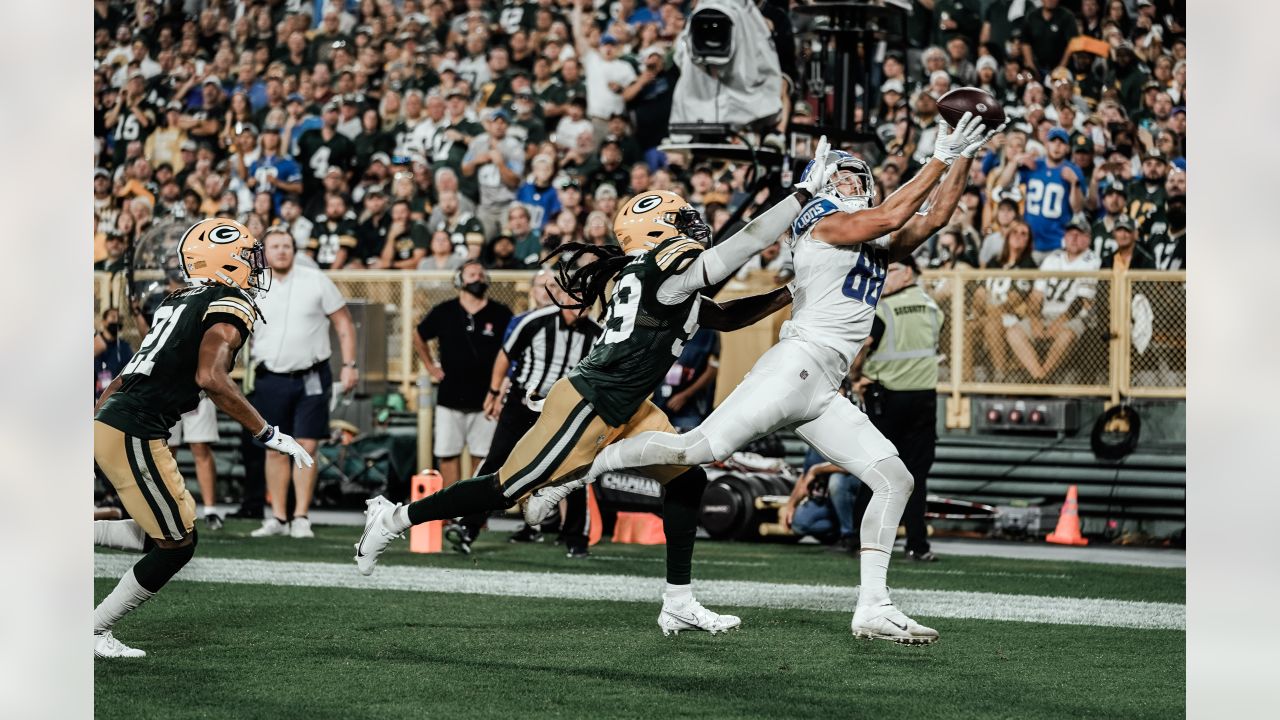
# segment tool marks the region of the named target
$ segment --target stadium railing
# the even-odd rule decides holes
[[[943,311],[938,392],[947,396],[948,426],[968,426],[967,398],[974,395],[1022,395],[1048,397],[1098,397],[1115,404],[1123,397],[1186,398],[1186,273],[1156,271],[1052,273],[1036,270],[996,271],[965,269],[923,272],[923,283]],[[452,271],[355,271],[328,272],[345,297],[384,304],[386,310],[388,378],[412,405],[421,368],[414,355],[411,338],[417,324],[432,306],[455,296]],[[1094,298],[1076,328],[1081,330],[1058,367],[1044,378],[1035,380],[1007,346],[1007,328],[1027,316],[1027,304],[1018,298],[1039,279],[1048,293],[1074,283],[1092,287]],[[759,356],[776,340],[778,327],[790,314],[787,309],[750,327],[724,336],[716,402],[728,394]],[[123,275],[95,272],[95,319],[106,305],[122,310],[123,335],[136,349],[140,340],[128,311]],[[531,271],[492,271],[489,296],[519,313],[528,309]],[[769,273],[755,272],[744,281],[732,281],[718,297],[724,299],[763,292],[774,286]],[[156,271],[137,271],[134,282],[158,278]],[[1083,305],[1079,303],[1067,312],[1076,316]],[[1037,342],[1042,357],[1049,341]],[[1003,364],[993,356],[1005,352]],[[995,305],[1008,296],[1014,301]]]

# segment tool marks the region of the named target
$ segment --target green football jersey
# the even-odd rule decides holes
[[[244,340],[248,338],[256,318],[255,306],[237,289],[217,283],[183,288],[169,295],[155,311],[151,328],[132,359],[121,371],[122,384],[97,411],[95,419],[133,436],[144,439],[168,438],[171,428],[183,414],[198,407],[200,388],[196,382],[199,350],[206,329],[216,323],[227,322],[239,329]]]
[[[575,389],[592,404],[599,416],[610,426],[617,427],[626,423],[655,390],[679,356],[685,343],[697,331],[698,293],[676,305],[663,305],[656,297],[658,289],[666,280],[684,270],[704,249],[700,243],[685,237],[677,237],[668,240],[625,266],[615,282],[604,323],[605,331],[589,354],[567,375]]]

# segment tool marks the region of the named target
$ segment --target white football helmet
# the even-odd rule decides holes
[[[877,194],[875,180],[867,163],[848,152],[841,150],[832,150],[828,156],[828,164],[837,168],[819,194],[830,198],[844,211],[849,212],[874,206],[877,200]]]

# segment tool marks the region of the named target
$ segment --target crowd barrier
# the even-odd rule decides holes
[[[1113,403],[1125,398],[1186,398],[1186,273],[1156,271],[1049,273],[1037,270],[997,271],[968,269],[924,272],[922,282],[942,312],[938,392],[946,397],[949,427],[967,427],[970,395],[1021,395],[1047,397],[1098,397]],[[347,298],[382,304],[386,310],[387,379],[413,404],[421,366],[414,354],[411,334],[431,306],[455,296],[452,272],[370,271],[330,271],[329,276]],[[1048,296],[1081,297],[1068,312],[1079,320],[1071,324],[1075,337],[1059,365],[1043,377],[1036,376],[1008,345],[1011,328],[1031,318],[1026,293],[1037,288]],[[726,396],[776,338],[778,328],[789,315],[789,308],[738,332],[724,334],[716,402]],[[129,314],[123,275],[95,273],[95,319],[106,306],[121,307],[125,338],[136,348],[140,339]],[[489,296],[519,313],[528,309],[531,271],[493,271]],[[756,271],[746,279],[731,281],[716,299],[727,299],[766,291],[774,286],[771,274]],[[1032,348],[1043,355],[1051,341],[1039,339]],[[158,277],[139,270],[134,284]]]

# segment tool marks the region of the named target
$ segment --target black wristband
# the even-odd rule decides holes
[[[275,427],[269,424],[268,424],[262,432],[254,436],[258,442],[265,443],[269,441],[275,434]]]
[[[490,388],[488,391],[489,394],[497,396],[497,395],[501,395],[501,391],[496,389]]]
[[[343,367],[346,368],[356,369],[358,364],[354,361],[348,363],[346,362],[343,363]]]
[[[800,196],[800,204],[803,206],[813,199],[813,194],[804,188],[796,187],[795,186],[794,193]]]

